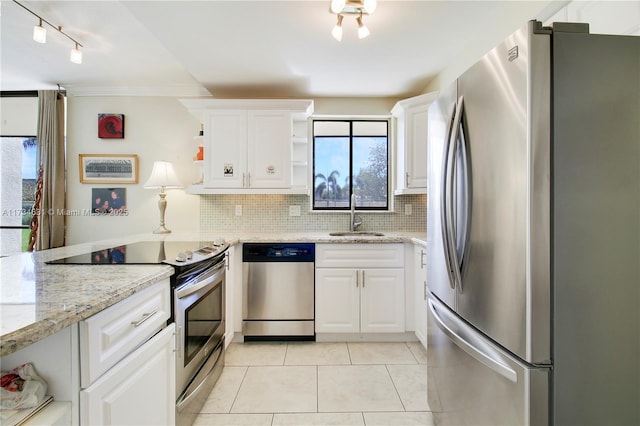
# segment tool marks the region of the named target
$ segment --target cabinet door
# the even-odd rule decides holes
[[[407,146],[405,150],[405,161],[407,177],[407,188],[426,188],[427,184],[427,121],[428,105],[421,105],[415,107],[409,108],[406,114],[406,140]]]
[[[246,111],[232,110],[230,111],[209,111],[204,114],[205,127],[204,180],[204,186],[208,188],[244,188],[247,175],[247,116]]]
[[[356,333],[360,331],[360,291],[357,271],[353,269],[325,268],[317,268],[316,273],[316,279],[315,290],[316,294],[315,305],[315,326],[316,332],[351,332]]]
[[[175,424],[175,376],[176,372],[174,324],[171,324],[107,372],[88,388],[80,392],[80,407],[81,424],[92,425],[168,425]]]
[[[405,302],[404,287],[404,270],[399,269],[363,269],[361,281],[361,332],[405,332],[404,307]]]
[[[414,278],[415,302],[415,334],[424,347],[427,348],[427,314],[428,310],[427,301],[426,264],[426,248],[416,245],[414,248]]]
[[[287,188],[291,186],[291,128],[292,124],[290,111],[266,111],[248,111],[248,168],[250,176],[246,186],[250,188]]]

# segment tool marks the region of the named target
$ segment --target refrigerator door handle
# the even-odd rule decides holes
[[[461,263],[458,256],[456,243],[458,230],[456,226],[457,222],[457,208],[454,213],[454,201],[457,197],[456,196],[457,185],[455,185],[456,173],[457,153],[460,148],[458,142],[462,117],[463,105],[463,98],[461,95],[457,102],[457,107],[455,111],[449,145],[450,145],[451,158],[449,184],[447,196],[448,202],[447,208],[448,234],[449,253],[450,259],[450,269],[459,292],[462,293]]]
[[[458,112],[455,118],[454,126],[455,131],[456,155],[459,153],[462,166],[462,171],[463,176],[457,176],[458,179],[462,179],[462,185],[456,185],[456,189],[461,189],[463,198],[456,197],[457,200],[462,200],[463,206],[456,206],[456,226],[458,223],[458,215],[463,215],[461,221],[462,229],[455,228],[456,234],[453,241],[456,243],[461,236],[459,256],[457,244],[455,252],[455,263],[458,267],[458,288],[460,293],[464,291],[462,276],[463,272],[466,267],[470,246],[469,242],[470,238],[470,222],[472,207],[472,179],[470,167],[470,154],[467,139],[467,133],[465,132],[463,120],[465,110],[464,97],[460,96],[458,100]]]
[[[452,313],[431,295],[429,295],[428,303],[431,312],[439,329],[444,333],[459,347],[469,355],[500,375],[517,384],[518,379],[517,374],[503,359],[502,355],[495,350],[481,338],[477,336],[475,331]]]
[[[454,103],[448,122],[447,132],[444,140],[442,173],[441,180],[440,204],[441,228],[442,238],[444,249],[444,253],[450,287],[455,290],[456,286],[455,277],[452,272],[454,268],[452,262],[451,253],[452,249],[450,241],[450,223],[448,219],[449,215],[449,210],[448,205],[449,199],[447,195],[451,188],[448,184],[452,176],[452,172],[450,163],[451,141],[451,137],[457,105]]]

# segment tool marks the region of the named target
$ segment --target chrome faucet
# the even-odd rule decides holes
[[[362,218],[359,218],[361,217],[355,215],[355,208],[356,198],[355,194],[351,194],[351,211],[350,230],[352,231],[356,231],[359,226],[362,225]],[[356,217],[358,217],[359,221],[356,220]]]

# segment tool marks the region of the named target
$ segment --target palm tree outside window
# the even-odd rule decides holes
[[[313,173],[314,179],[313,206],[314,210],[349,210],[351,206],[351,195],[356,194],[356,210],[388,210],[388,157],[389,146],[388,139],[388,120],[315,120],[313,124]]]

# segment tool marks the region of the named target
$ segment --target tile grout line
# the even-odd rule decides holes
[[[316,413],[319,413],[319,365],[314,366],[316,367]]]
[[[232,403],[227,414],[232,414],[232,409],[236,402],[241,389],[244,382],[247,374],[248,372],[249,366],[245,366],[245,371],[241,380],[240,384],[237,389]]]
[[[401,396],[399,393],[396,382],[394,381],[390,371],[389,370],[389,364],[385,364],[385,369],[387,372],[392,383],[397,396],[403,408],[404,412],[408,412],[407,411],[404,401],[403,401]]]

